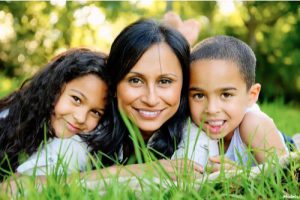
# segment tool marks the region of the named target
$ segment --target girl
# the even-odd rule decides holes
[[[45,174],[44,168],[55,166],[59,160],[58,154],[60,149],[69,168],[71,171],[79,162],[81,170],[85,165],[87,160],[87,147],[77,135],[88,133],[95,129],[103,115],[106,104],[108,81],[105,68],[105,61],[106,57],[104,54],[91,51],[87,49],[80,48],[67,51],[61,54],[56,57],[40,71],[36,74],[17,91],[0,100],[0,160],[1,178],[11,170],[13,172],[32,173],[35,167],[38,167],[37,174]],[[37,153],[38,149],[45,139],[48,141],[41,152]],[[22,155],[29,155],[29,159],[22,164]],[[107,143],[102,145],[105,149]],[[71,138],[69,139],[57,139],[59,138]],[[88,145],[94,146],[93,142]],[[101,150],[102,146],[97,148]]]

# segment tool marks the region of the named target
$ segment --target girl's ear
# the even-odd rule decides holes
[[[257,102],[261,88],[261,85],[258,83],[256,83],[252,85],[248,92],[249,100],[249,106],[252,105]]]

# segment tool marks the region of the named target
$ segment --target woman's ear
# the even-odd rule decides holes
[[[261,85],[258,83],[256,83],[252,85],[248,92],[249,100],[249,104],[251,105],[257,102],[261,88]]]

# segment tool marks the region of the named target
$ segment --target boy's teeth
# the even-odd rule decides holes
[[[219,126],[223,125],[224,120],[223,122],[223,120],[219,121],[208,121],[208,124],[212,126]]]

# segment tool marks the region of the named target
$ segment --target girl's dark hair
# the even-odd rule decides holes
[[[108,84],[108,78],[105,67],[106,63],[106,54],[95,52],[84,48],[80,48],[67,51],[57,56],[41,70],[30,79],[23,84],[19,90],[0,100],[0,111],[9,110],[8,116],[0,120],[0,179],[3,171],[9,169],[9,164],[14,172],[19,164],[19,158],[20,153],[24,153],[30,155],[38,149],[38,147],[44,139],[44,135],[48,138],[55,136],[49,133],[54,130],[49,124],[50,118],[55,106],[65,84],[74,79],[89,74],[95,74]],[[7,155],[8,161],[4,159]],[[46,135],[44,130],[47,130]]]
[[[157,131],[157,135],[151,142],[151,147],[162,154],[167,157],[171,157],[176,147],[181,139],[183,128],[188,115],[188,94],[190,48],[188,43],[184,37],[180,33],[173,29],[150,19],[146,20],[142,19],[128,26],[120,33],[112,44],[107,64],[112,83],[110,90],[112,94],[116,94],[116,89],[118,84],[134,66],[145,52],[153,45],[159,43],[164,42],[168,44],[180,62],[183,76],[183,84],[181,92],[180,104],[178,110],[175,115],[171,118]],[[112,98],[110,106],[110,114],[107,121],[108,125],[106,131],[119,139],[114,141],[118,148],[123,148],[123,161],[133,154],[133,145],[131,140],[129,137],[129,133],[120,115],[116,98]],[[159,159],[162,156],[156,155]]]

